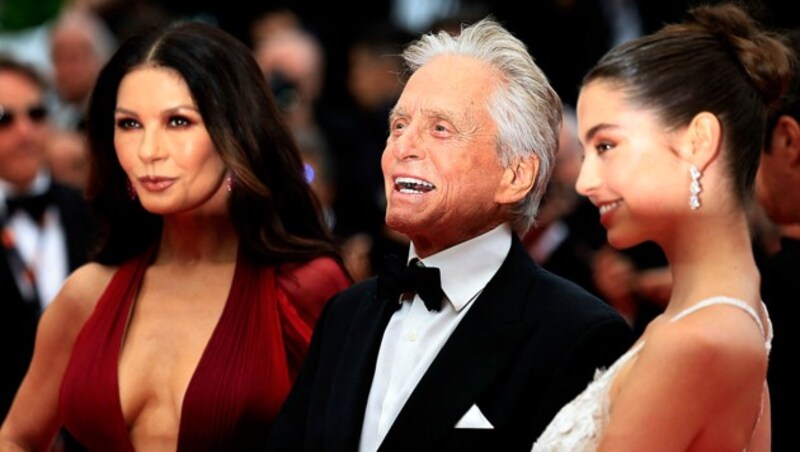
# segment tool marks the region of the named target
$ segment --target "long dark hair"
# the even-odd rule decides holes
[[[100,222],[100,238],[93,258],[102,263],[117,264],[144,251],[160,239],[162,218],[143,209],[139,202],[131,200],[127,192],[127,177],[117,159],[114,146],[114,113],[119,85],[124,76],[136,68],[151,66],[171,69],[179,73],[186,83],[218,152],[235,180],[229,203],[231,217],[240,238],[240,250],[259,262],[275,263],[287,260],[300,261],[322,255],[339,256],[323,220],[319,204],[305,180],[302,161],[297,147],[284,123],[263,75],[246,46],[234,37],[212,25],[194,22],[181,22],[144,32],[125,41],[102,70],[90,100],[88,123],[88,138],[92,163],[87,197]]]
[[[629,101],[655,111],[666,126],[673,129],[687,125],[696,114],[705,111],[715,114],[721,122],[732,188],[740,204],[747,204],[751,198],[761,150],[764,144],[767,114],[778,106],[780,97],[785,92],[791,68],[791,54],[775,35],[767,32],[739,4],[729,3],[710,6],[699,6],[689,10],[689,17],[684,23],[668,25],[657,32],[628,42],[609,51],[584,78],[583,85],[599,79],[617,84],[626,92]]]

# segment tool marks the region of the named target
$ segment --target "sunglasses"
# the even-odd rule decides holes
[[[18,114],[26,114],[29,120],[36,124],[41,124],[47,117],[48,113],[46,108],[41,105],[35,105],[19,111],[12,110],[5,108],[7,107],[0,106],[0,129],[4,129],[13,125],[16,120]]]

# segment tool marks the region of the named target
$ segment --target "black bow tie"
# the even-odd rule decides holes
[[[45,211],[52,201],[52,194],[50,190],[48,190],[41,194],[29,196],[31,195],[9,198],[6,199],[7,206],[7,216],[11,217],[17,210],[21,210],[25,212],[38,223],[42,222]]]
[[[378,287],[382,295],[394,302],[402,293],[411,292],[417,293],[423,301],[429,311],[439,311],[443,301],[444,293],[441,287],[439,269],[434,267],[425,267],[419,259],[415,258],[410,261],[408,265],[404,267],[402,261],[398,256],[391,255],[386,258],[385,264],[378,278]]]

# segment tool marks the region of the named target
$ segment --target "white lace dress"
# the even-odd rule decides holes
[[[616,375],[625,364],[638,355],[646,342],[639,341],[606,370],[598,370],[593,380],[583,392],[561,409],[533,445],[532,452],[589,452],[597,450],[602,434],[606,427],[610,418],[611,410],[609,392]],[[675,322],[692,313],[709,306],[721,304],[734,306],[742,309],[754,319],[765,338],[765,346],[768,354],[771,347],[772,333],[772,326],[767,313],[768,326],[766,331],[759,316],[749,305],[740,300],[727,297],[711,297],[675,315],[669,322]],[[762,304],[765,314],[767,308]]]

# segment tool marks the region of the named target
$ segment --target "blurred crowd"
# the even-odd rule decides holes
[[[30,181],[43,174],[79,193],[87,187],[89,171],[85,136],[87,105],[98,73],[121,40],[142,29],[176,21],[200,21],[221,27],[249,46],[302,153],[307,180],[324,209],[327,224],[340,247],[347,270],[356,282],[376,274],[384,254],[406,252],[408,239],[383,225],[386,200],[380,162],[388,131],[388,117],[406,78],[399,51],[420,33],[429,30],[458,31],[460,26],[491,14],[524,41],[566,106],[556,167],[535,224],[522,240],[533,259],[544,267],[579,284],[616,308],[639,335],[646,324],[662,311],[670,296],[671,279],[660,249],[648,243],[621,252],[608,246],[595,208],[574,190],[583,152],[577,134],[573,108],[582,76],[609,48],[680,19],[692,1],[652,2],[641,0],[543,0],[538,2],[459,0],[382,0],[356,6],[314,0],[242,2],[223,1],[87,0],[1,0],[0,5],[0,55],[31,65],[41,77],[41,104],[24,111],[3,111],[3,96],[16,88],[0,78],[0,183],[14,182],[12,176],[30,174]],[[27,316],[33,323],[67,273],[81,262],[68,246],[42,259],[40,244],[19,245],[20,256],[22,268],[31,270],[39,304]],[[751,211],[752,246],[760,263],[780,250],[782,235],[798,236],[797,226],[775,225],[755,203]],[[762,1],[760,20],[777,30],[795,28],[790,2]],[[45,157],[21,163],[15,155],[32,150]],[[11,401],[0,393],[0,422]],[[0,201],[0,226],[5,231],[4,218],[8,213]],[[0,300],[12,289],[3,278]],[[0,344],[10,344],[11,334],[0,336]],[[23,363],[31,351],[25,348],[18,357]],[[4,231],[3,246],[9,248],[9,236]],[[37,165],[31,170],[17,165]]]
[[[5,0],[0,6],[0,51],[35,66],[47,81],[46,108],[49,120],[47,138],[41,141],[47,157],[46,164],[54,179],[83,190],[87,182],[88,164],[83,133],[86,104],[98,72],[120,40],[140,29],[179,20],[193,20],[215,24],[238,37],[251,48],[304,155],[307,178],[325,209],[327,223],[339,241],[348,267],[355,281],[372,275],[385,252],[405,249],[407,239],[383,227],[385,199],[379,159],[387,136],[387,118],[405,79],[398,51],[418,33],[432,29],[457,30],[459,26],[491,13],[527,44],[568,108],[562,132],[559,163],[539,218],[524,240],[532,256],[544,266],[575,281],[615,305],[634,326],[646,324],[669,297],[670,280],[658,248],[645,245],[623,252],[609,249],[594,210],[574,190],[581,154],[571,109],[582,74],[606,49],[680,18],[689,2],[649,2],[629,0],[543,1],[533,6],[536,14],[522,13],[517,2],[384,0],[350,11],[346,6],[308,0],[292,2],[268,1],[236,5],[214,1],[184,1],[56,0],[35,3],[15,0]],[[753,212],[754,246],[761,257],[777,250],[779,231],[759,210]],[[792,26],[781,5],[764,2],[762,20],[778,28]]]
[[[54,179],[82,190],[87,185],[88,165],[84,137],[86,106],[96,75],[122,38],[144,28],[178,20],[193,20],[216,24],[239,38],[252,49],[304,156],[307,179],[324,207],[328,224],[341,245],[348,269],[356,281],[375,274],[381,255],[406,248],[407,239],[383,227],[385,199],[379,159],[387,136],[387,118],[405,79],[398,51],[418,33],[433,29],[457,30],[459,25],[492,14],[525,42],[567,106],[558,165],[537,223],[524,239],[531,254],[542,265],[577,282],[617,307],[634,327],[646,324],[669,297],[670,281],[658,248],[646,245],[622,252],[609,249],[594,210],[573,190],[582,154],[575,132],[574,113],[570,112],[582,74],[610,47],[681,18],[689,2],[648,2],[631,0],[547,1],[524,7],[517,2],[390,0],[370,2],[354,11],[343,5],[308,0],[291,2],[267,1],[238,5],[216,1],[189,1],[52,0],[44,2],[5,0],[0,6],[0,51],[37,68],[47,83],[45,108],[49,122],[30,132],[42,136],[47,168]],[[768,256],[778,249],[779,230],[758,210],[753,211],[753,243],[759,256]],[[793,26],[779,2],[763,2],[762,20],[778,29]],[[0,135],[0,146],[8,146],[9,140]],[[530,6],[536,13],[521,13]]]
[[[0,52],[38,68],[46,83],[44,110],[49,121],[37,120],[29,130],[31,145],[42,146],[47,159],[42,163],[55,180],[82,190],[87,184],[88,164],[84,139],[86,106],[97,74],[120,40],[143,28],[178,20],[195,20],[217,25],[238,37],[251,48],[300,147],[306,166],[306,177],[324,207],[327,222],[341,246],[348,270],[356,281],[375,274],[380,257],[387,252],[405,249],[408,240],[383,226],[385,199],[379,159],[387,136],[387,118],[405,80],[399,50],[417,34],[430,29],[458,29],[459,24],[492,14],[525,42],[567,106],[556,171],[537,222],[524,239],[535,261],[591,290],[616,307],[635,328],[645,325],[663,306],[670,294],[670,280],[658,248],[645,245],[618,252],[607,246],[595,211],[574,190],[582,153],[575,131],[574,114],[570,111],[583,73],[610,47],[681,18],[689,2],[650,2],[630,0],[543,1],[530,5],[510,1],[440,0],[383,0],[352,8],[341,3],[306,0],[246,2],[240,5],[220,1],[90,0],[52,0],[39,2],[4,0],[0,5]],[[780,231],[756,208],[752,213],[753,245],[760,257],[770,256],[779,248]],[[777,28],[792,27],[791,16],[779,2],[763,2],[763,21]],[[0,155],[16,143],[5,135],[10,125],[0,123]]]

